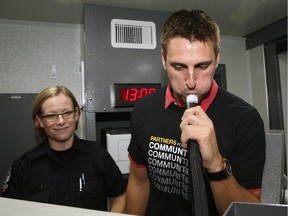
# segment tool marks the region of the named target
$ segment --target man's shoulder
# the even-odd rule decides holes
[[[243,109],[255,109],[255,107],[254,106],[250,104],[246,101],[238,96],[224,89],[220,88],[219,89],[214,101],[213,102],[217,103],[217,105],[229,106],[231,108],[235,107]]]
[[[223,124],[224,119],[226,119],[230,122],[233,118],[235,123],[239,121],[237,120],[243,119],[248,120],[248,122],[254,121],[257,122],[261,121],[262,123],[262,119],[258,111],[255,107],[244,100],[238,96],[227,91],[219,88],[217,95],[207,111],[207,113],[211,118],[213,115],[213,119],[220,119]],[[216,115],[214,114],[217,113]]]

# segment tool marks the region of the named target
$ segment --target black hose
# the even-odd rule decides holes
[[[209,212],[207,200],[206,186],[205,182],[204,171],[202,165],[202,159],[201,154],[199,149],[199,145],[197,142],[190,140],[188,143],[188,158],[189,166],[190,182],[191,198],[192,212],[192,216],[208,216]],[[198,99],[197,95],[188,95],[186,99],[187,104],[187,108],[189,108],[194,107],[198,105]]]
[[[192,215],[195,216],[207,216],[209,215],[209,211],[207,201],[207,197],[205,179],[203,170],[202,165],[202,158],[199,149],[199,144],[194,141],[189,141],[188,154],[189,167],[190,177],[191,200],[192,208]]]

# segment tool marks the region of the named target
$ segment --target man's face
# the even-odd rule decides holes
[[[63,94],[58,94],[60,95],[54,96],[49,98],[43,103],[41,111],[44,116],[62,113],[68,113],[69,117],[65,118],[67,116],[58,115],[56,119],[53,121],[39,117],[37,119],[41,127],[44,128],[46,134],[49,140],[49,143],[54,145],[61,145],[61,143],[65,143],[73,140],[73,137],[76,126],[76,122],[78,121],[79,117],[77,110],[71,114],[69,114],[69,111],[73,111],[73,104],[70,98]]]
[[[215,55],[212,44],[207,42],[207,43],[196,41],[192,42],[186,39],[179,37],[170,40],[167,45],[167,51],[166,58],[164,58],[164,54],[162,51],[162,61],[163,65],[166,70],[172,86],[174,98],[182,103],[186,103],[186,96],[190,94],[194,94],[198,95],[199,101],[208,93],[211,87],[214,74],[220,58],[218,53],[217,57]]]

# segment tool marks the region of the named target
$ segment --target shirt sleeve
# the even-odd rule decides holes
[[[251,109],[244,113],[239,123],[239,126],[235,136],[235,141],[237,144],[231,156],[231,162],[233,170],[233,173],[240,185],[249,190],[261,188],[263,171],[265,162],[265,158],[266,154],[265,152],[266,146],[264,124],[258,112],[254,109]]]
[[[3,183],[1,196],[3,197],[19,199],[22,199],[23,196],[21,184],[22,180],[22,172],[20,168],[20,165],[16,162],[14,162],[12,166],[10,168],[7,174]]]
[[[131,121],[131,138],[130,143],[128,147],[129,158],[131,163],[137,167],[144,167],[145,165],[145,161],[141,152],[141,147],[138,145],[140,144],[136,142],[137,138],[137,131],[140,131],[142,122],[144,121],[142,120],[141,120],[143,116],[143,113],[139,112],[139,110],[137,106],[135,106],[132,114]]]

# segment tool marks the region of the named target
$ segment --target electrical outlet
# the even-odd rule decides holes
[[[52,75],[52,79],[56,79],[57,70],[56,65],[52,65],[52,71],[51,69]]]

